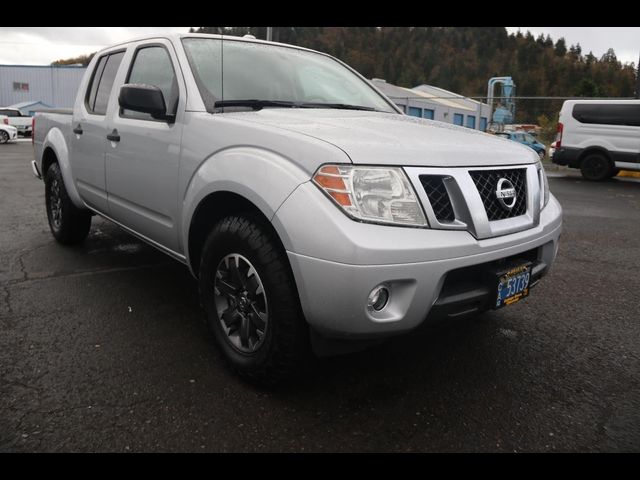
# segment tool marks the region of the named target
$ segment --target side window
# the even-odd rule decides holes
[[[95,99],[97,90],[104,68],[108,55],[100,57],[97,63],[93,73],[89,87],[87,91],[87,95],[85,101],[85,106],[89,112],[93,112],[95,104]]]
[[[170,56],[165,48],[160,46],[151,46],[142,48],[137,51],[126,83],[154,85],[161,89],[163,94],[168,114],[175,114],[177,109],[178,99],[178,86],[176,77]],[[121,110],[121,116],[125,117],[148,120],[153,120],[149,114],[127,110]]]
[[[89,112],[98,115],[105,115],[111,91],[116,75],[125,52],[119,52],[101,57],[98,62],[91,81],[86,100],[86,107]]]
[[[108,58],[97,90],[94,109],[94,113],[100,115],[106,114],[108,102],[116,75],[125,52],[111,54]]]
[[[572,116],[581,123],[594,124],[622,125],[631,126],[640,126],[640,105],[610,104],[576,104],[573,109]]]

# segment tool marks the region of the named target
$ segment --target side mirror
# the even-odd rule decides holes
[[[118,99],[121,108],[128,110],[150,114],[154,119],[170,121],[174,119],[174,115],[167,115],[166,110],[166,105],[162,91],[156,86],[144,84],[126,84],[121,87]]]

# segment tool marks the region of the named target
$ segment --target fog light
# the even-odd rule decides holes
[[[387,304],[389,297],[389,292],[387,288],[383,286],[378,286],[372,290],[368,298],[368,306],[374,310],[379,311],[383,309]]]

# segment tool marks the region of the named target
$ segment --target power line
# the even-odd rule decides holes
[[[38,43],[24,42],[0,41],[0,44],[26,45],[39,46],[44,46],[44,45],[48,46],[52,45],[65,46],[88,47],[104,47],[107,45],[101,44],[80,44],[70,43],[48,42],[42,42]]]

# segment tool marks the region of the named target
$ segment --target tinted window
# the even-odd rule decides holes
[[[125,52],[119,52],[109,56],[100,79],[95,99],[95,104],[93,109],[93,113],[103,115],[106,113],[108,103],[114,81],[119,67]]]
[[[576,104],[573,109],[573,117],[581,123],[592,124],[624,125],[631,126],[640,126],[640,105],[608,104]]]
[[[95,104],[95,99],[97,90],[108,55],[105,55],[99,59],[95,69],[94,70],[90,85],[88,91],[86,101],[86,107],[88,111],[93,112]]]
[[[177,108],[178,98],[178,87],[176,77],[169,54],[164,47],[155,46],[151,47],[144,47],[137,51],[127,82],[133,84],[144,84],[156,86],[162,90],[168,114],[175,114]],[[144,113],[127,110],[122,111],[123,116],[152,120],[151,115]]]

